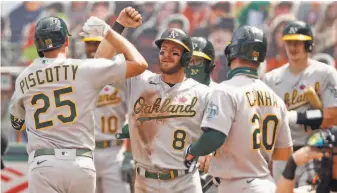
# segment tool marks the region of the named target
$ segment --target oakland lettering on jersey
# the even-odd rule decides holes
[[[134,107],[134,113],[140,115],[140,117],[138,117],[137,121],[143,122],[158,119],[164,119],[178,117],[191,117],[195,116],[196,112],[193,108],[197,102],[198,101],[197,97],[193,97],[193,98],[189,104],[171,104],[171,99],[167,98],[162,103],[162,98],[157,98],[153,104],[151,105],[146,104],[145,101],[144,97],[141,97],[135,102]]]
[[[246,98],[250,107],[261,106],[271,106],[276,107],[278,108],[279,106],[277,102],[277,99],[275,95],[265,91],[249,91],[247,92],[246,93]]]
[[[302,105],[306,104],[308,101],[305,96],[304,92],[304,88],[303,87],[303,92],[299,94],[299,90],[298,89],[294,89],[291,93],[287,92],[284,95],[284,101],[287,106],[288,107],[292,106],[289,110],[296,108],[297,108]],[[320,84],[319,82],[315,82],[315,86],[314,91],[315,89],[316,93],[319,93],[320,88]]]
[[[42,70],[41,69],[31,73],[20,81],[20,86],[22,93],[23,93],[31,88],[35,87],[37,85],[41,85],[50,83],[54,83],[58,81],[69,80],[75,80],[76,78],[76,74],[78,69],[78,65],[64,65],[60,66],[55,66],[50,68],[46,68]]]
[[[108,105],[116,104],[121,102],[121,99],[119,95],[118,97],[119,89],[115,89],[113,93],[111,94],[100,94],[98,98],[97,107],[100,107]]]

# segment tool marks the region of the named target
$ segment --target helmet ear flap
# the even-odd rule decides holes
[[[231,55],[230,51],[230,47],[229,49],[230,45],[231,44],[227,45],[224,51],[224,54],[226,58],[227,65],[229,68],[231,60],[230,59],[230,53]]]
[[[305,48],[307,52],[312,52],[313,48],[313,41],[305,41]]]

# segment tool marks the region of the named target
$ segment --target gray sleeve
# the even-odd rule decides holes
[[[201,127],[206,127],[214,129],[219,131],[227,135],[228,135],[229,132],[232,125],[233,119],[234,121],[236,107],[231,96],[226,92],[218,90],[215,90],[212,94],[205,113],[202,120]]]
[[[15,90],[10,102],[9,109],[9,113],[15,117],[16,118],[23,119],[24,121],[25,117],[25,110],[22,99],[22,94],[17,83],[19,80],[19,78],[17,78],[15,86]]]
[[[96,88],[100,90],[105,86],[109,84],[112,84],[113,86],[120,87],[116,84],[124,84],[125,82],[126,70],[127,70],[125,58],[123,54],[119,54],[115,56],[110,60],[108,59],[86,59],[83,65],[81,66],[80,64],[79,68],[82,69],[84,78],[88,79],[90,84],[92,84],[94,88]]]
[[[291,133],[287,116],[287,111],[284,105],[283,111],[284,113],[283,117],[281,117],[279,130],[277,136],[275,147],[276,148],[282,148],[289,147],[293,145],[292,140]]]
[[[328,68],[332,70],[328,73],[328,75],[326,79],[326,83],[323,91],[321,96],[323,107],[326,108],[337,107],[337,71],[333,68]]]

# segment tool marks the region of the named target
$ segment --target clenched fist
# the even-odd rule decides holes
[[[123,9],[120,13],[116,21],[125,27],[130,28],[136,28],[142,24],[142,18],[140,14],[135,9],[131,7],[126,7],[128,8]]]

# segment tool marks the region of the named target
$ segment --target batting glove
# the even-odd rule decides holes
[[[198,157],[193,156],[190,152],[191,145],[190,145],[185,149],[184,154],[184,164],[188,169],[189,167],[189,172],[192,172],[196,166]]]
[[[101,36],[104,37],[106,36],[108,32],[111,28],[106,22],[96,17],[92,16],[85,22],[85,23],[82,29],[82,32],[78,35],[85,37]]]

